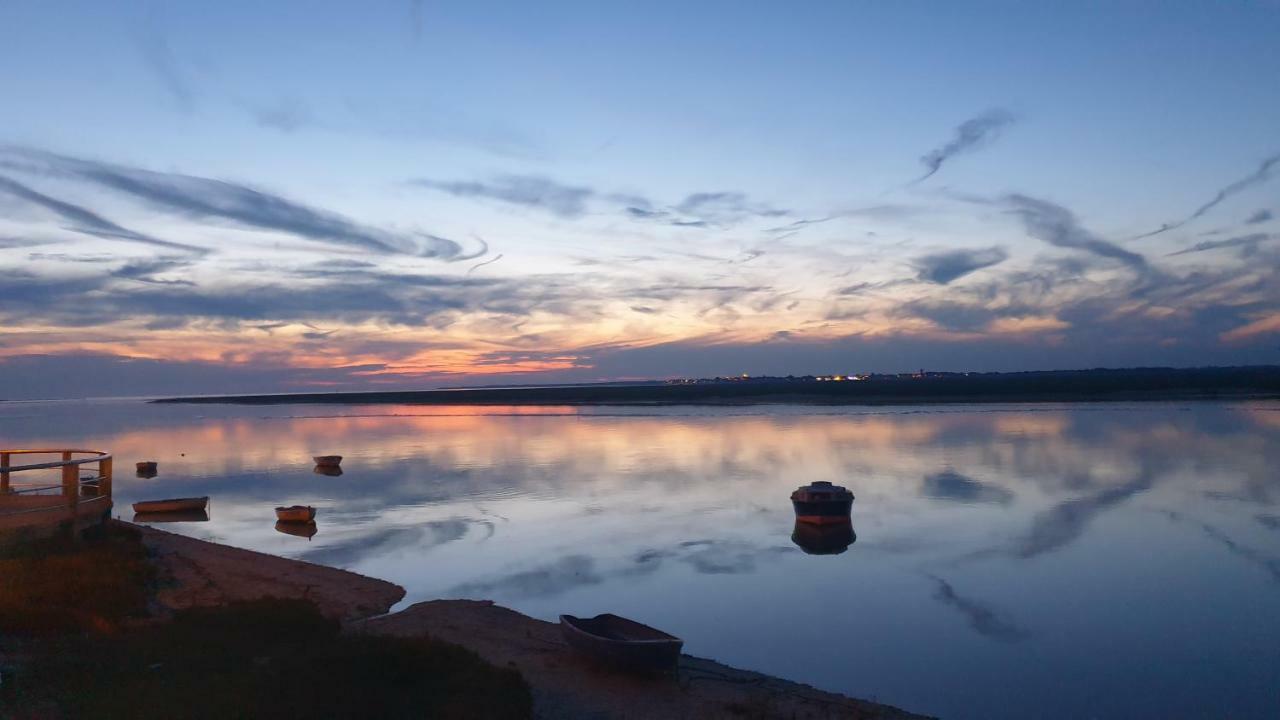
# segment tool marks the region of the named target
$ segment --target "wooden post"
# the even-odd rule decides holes
[[[99,468],[99,494],[104,494],[109,497],[112,495],[112,482],[113,462],[110,456],[100,460],[98,464]]]
[[[6,468],[0,472],[0,494],[7,493],[10,491],[10,473],[7,468],[10,466],[11,453],[0,453],[0,467]]]
[[[73,511],[79,499],[79,484],[78,465],[65,464],[61,466],[62,478],[62,494],[68,505]],[[73,455],[68,451],[62,452],[62,463],[70,463]]]

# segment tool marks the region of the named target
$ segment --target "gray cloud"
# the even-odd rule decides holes
[[[490,581],[471,582],[458,585],[443,594],[448,597],[478,598],[501,597],[528,598],[553,596],[577,587],[599,584],[605,579],[597,570],[593,558],[583,555],[570,555],[542,566],[519,572]]]
[[[153,259],[130,262],[111,272],[111,276],[115,278],[131,280],[147,283],[165,285],[176,285],[195,286],[193,282],[186,280],[167,280],[155,278],[156,274],[185,268],[194,264],[185,260],[170,258],[157,258]]]
[[[282,97],[268,104],[250,106],[248,109],[255,122],[261,126],[278,130],[287,133],[292,133],[315,122],[314,118],[308,105],[299,99]]]
[[[943,579],[932,575],[927,575],[937,586],[934,596],[936,600],[960,612],[974,631],[987,638],[1004,642],[1014,642],[1026,639],[1030,634],[1012,622],[1004,618],[994,609],[978,601],[958,594],[950,583]]]
[[[1255,233],[1222,240],[1204,241],[1179,251],[1172,252],[1167,256],[1176,256],[1225,248],[1240,248],[1242,256],[1246,257],[1256,253],[1260,244],[1272,238],[1267,233]]]
[[[1127,483],[1087,496],[1063,502],[1033,518],[1031,530],[1014,545],[1013,553],[1016,558],[1028,559],[1057,550],[1069,544],[1079,537],[1092,519],[1099,513],[1151,488],[1154,482],[1150,473],[1143,473],[1137,478]]]
[[[978,270],[998,264],[1007,259],[1008,253],[998,246],[986,249],[972,250],[958,250],[926,255],[915,259],[913,263],[919,270],[918,278],[924,281],[945,285]]]
[[[945,144],[921,157],[921,161],[927,169],[926,173],[912,183],[918,183],[936,174],[949,159],[959,154],[975,150],[996,139],[1002,130],[1014,122],[1014,116],[1006,110],[996,108],[985,112],[964,122],[956,128],[954,137]]]
[[[1031,236],[1058,247],[1080,249],[1098,256],[1117,260],[1137,270],[1145,271],[1149,268],[1144,257],[1101,238],[1082,227],[1070,210],[1048,201],[1019,194],[1009,194],[1003,201],[1011,208],[1011,212],[1021,220],[1027,233]]]
[[[199,253],[207,252],[204,248],[162,240],[127,229],[83,207],[48,196],[10,178],[0,176],[0,191],[45,209],[72,223],[74,228],[78,231],[100,237],[130,241],[156,246]]]
[[[297,203],[276,195],[231,182],[173,173],[164,173],[69,157],[28,148],[0,147],[0,166],[22,171],[66,177],[91,183],[99,187],[143,201],[155,210],[187,218],[221,221],[248,228],[284,232],[311,240],[385,253],[406,253],[449,260],[471,259],[478,255],[463,255],[461,246],[454,241],[424,233],[392,232],[364,226],[338,214]]]
[[[949,469],[925,477],[922,482],[921,489],[922,494],[928,497],[964,503],[975,503],[980,502],[1002,504],[1008,504],[1013,498],[1013,493],[1002,487],[981,482]]]
[[[1263,159],[1257,170],[1241,179],[1224,187],[1211,199],[1182,220],[1166,224],[1156,230],[1138,236],[1139,239],[1153,236],[1182,226],[1202,216],[1226,199],[1249,188],[1263,183],[1270,179],[1274,167],[1280,163],[1280,152]]]
[[[1273,219],[1274,215],[1270,210],[1262,209],[1257,211],[1244,221],[1248,225],[1263,223]]]
[[[565,185],[544,177],[528,175],[502,175],[487,183],[471,181],[443,181],[427,179],[417,179],[410,182],[415,185],[438,190],[460,197],[480,197],[544,210],[563,217],[576,217],[586,213],[586,202],[595,195],[595,191],[589,188]]]
[[[748,217],[769,218],[787,216],[789,211],[775,208],[749,200],[745,194],[740,192],[700,192],[689,195],[672,209],[677,213],[685,216],[689,219],[674,221],[673,224],[700,227],[708,224],[737,222]]]
[[[1256,516],[1257,521],[1265,527],[1271,530],[1280,530],[1280,515],[1260,514]]]
[[[138,47],[145,64],[155,75],[163,87],[174,99],[182,110],[189,111],[194,107],[195,95],[190,84],[179,67],[177,60],[165,37],[156,28],[151,27],[138,38]]]
[[[1206,535],[1219,543],[1231,553],[1266,570],[1270,575],[1273,581],[1280,583],[1280,557],[1270,556],[1251,547],[1241,545],[1219,530],[1204,523],[1202,527]]]

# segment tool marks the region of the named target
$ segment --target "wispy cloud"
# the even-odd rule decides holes
[[[953,138],[920,158],[927,170],[925,174],[915,180],[912,184],[918,183],[936,174],[946,162],[956,155],[979,149],[997,138],[1002,131],[1014,122],[1014,116],[1006,110],[995,108],[987,111],[960,124],[955,130]]]
[[[990,267],[1000,263],[1007,259],[1008,253],[998,246],[986,249],[972,250],[958,250],[926,255],[915,259],[913,263],[919,271],[918,278],[924,281],[944,285],[983,268]]]
[[[597,194],[592,188],[566,185],[545,177],[532,175],[504,175],[487,182],[469,181],[445,181],[429,179],[416,179],[409,182],[414,185],[439,190],[459,197],[477,197],[491,199],[512,204],[541,209],[563,217],[576,217],[586,213],[586,202]]]
[[[83,207],[54,198],[4,176],[0,176],[0,193],[5,193],[51,212],[72,224],[74,230],[101,237],[130,241],[161,247],[198,253],[206,252],[205,248],[162,240],[123,227]],[[0,161],[4,157],[0,153]]]
[[[960,595],[948,581],[933,575],[926,575],[936,583],[935,599],[961,613],[973,630],[984,637],[1003,642],[1014,642],[1026,639],[1030,635],[1027,631],[1005,618],[993,608],[974,599]]]
[[[1189,215],[1181,220],[1166,224],[1156,230],[1138,236],[1139,239],[1154,236],[1180,227],[1202,216],[1228,198],[1254,186],[1264,183],[1270,179],[1275,168],[1280,162],[1280,152],[1262,160],[1257,170],[1250,174],[1220,189],[1213,198],[1199,207]]]
[[[1204,241],[1179,251],[1172,252],[1167,256],[1176,256],[1227,248],[1240,248],[1242,256],[1246,257],[1256,253],[1260,244],[1273,237],[1265,233],[1255,233],[1222,240]]]
[[[1080,225],[1074,214],[1066,208],[1048,201],[1020,194],[1009,194],[1004,200],[1012,213],[1020,219],[1027,233],[1031,236],[1058,247],[1080,249],[1100,257],[1117,260],[1137,270],[1145,271],[1148,267],[1146,259],[1141,255],[1127,250],[1092,233]]]
[[[985,503],[1008,504],[1013,498],[1013,493],[1002,487],[981,482],[950,469],[927,475],[923,480],[921,486],[921,493],[927,497],[965,503],[981,502]]]
[[[1263,223],[1273,219],[1274,215],[1270,210],[1262,209],[1257,211],[1245,220],[1245,224],[1250,225]]]
[[[1063,502],[1033,518],[1031,530],[1014,544],[1013,553],[1016,558],[1029,559],[1057,550],[1069,544],[1079,537],[1092,519],[1100,513],[1153,487],[1153,479],[1151,473],[1144,473],[1129,482],[1086,496]]]
[[[162,86],[172,97],[183,111],[193,110],[195,103],[195,94],[189,81],[179,64],[167,40],[153,23],[138,36],[137,45],[145,65],[156,77]]]
[[[308,206],[277,195],[232,182],[182,174],[158,172],[114,164],[70,157],[39,150],[9,146],[0,148],[0,167],[57,176],[85,182],[145,203],[154,210],[190,219],[226,222],[251,229],[283,232],[314,241],[354,247],[381,253],[403,253],[449,260],[471,259],[478,255],[464,254],[459,243],[431,234],[419,232],[393,232],[363,225],[336,213]],[[102,220],[84,216],[81,222],[102,224]]]

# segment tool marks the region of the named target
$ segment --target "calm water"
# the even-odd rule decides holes
[[[835,409],[802,407],[654,409],[160,406],[106,402],[0,404],[0,446],[77,445],[110,450],[118,457],[117,514],[128,519],[132,500],[207,494],[213,498],[209,523],[166,525],[166,529],[389,579],[407,587],[409,602],[438,597],[490,598],[538,617],[617,612],[680,634],[690,653],[949,718],[1280,717],[1280,403],[972,406]],[[809,555],[794,542],[789,491],[812,480],[831,480],[853,489],[855,542],[841,554]],[[295,502],[319,507],[318,533],[310,540],[275,532],[272,507]],[[322,452],[346,455],[341,477],[314,475],[309,458]],[[159,459],[161,476],[144,481],[125,471],[138,459]]]

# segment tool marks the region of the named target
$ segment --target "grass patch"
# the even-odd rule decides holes
[[[0,717],[37,717],[51,708],[68,718],[234,718],[257,717],[373,718],[528,718],[533,704],[528,687],[516,670],[495,668],[467,649],[437,640],[340,634],[337,622],[324,618],[310,601],[267,599],[178,612],[172,621],[112,637],[92,636],[65,637],[47,644],[46,651],[0,687]]]
[[[0,635],[39,636],[90,630],[109,631],[126,618],[144,615],[154,573],[146,560],[146,552],[136,531],[113,525],[80,540],[69,537],[47,539],[6,548],[0,556]]]

